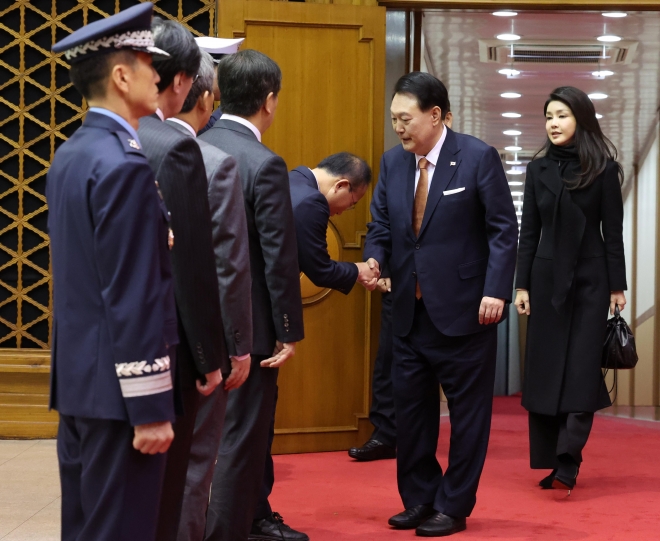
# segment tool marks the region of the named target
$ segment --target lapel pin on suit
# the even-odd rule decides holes
[[[450,162],[450,166],[455,166],[456,164],[456,162]]]

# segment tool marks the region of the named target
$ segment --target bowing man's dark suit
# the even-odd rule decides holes
[[[335,261],[331,259],[328,252],[326,234],[331,212],[326,198],[319,190],[315,176],[308,167],[300,166],[289,173],[290,190],[296,233],[299,269],[317,286],[334,289],[344,294],[349,294],[357,280],[359,271],[354,263]],[[272,511],[268,499],[274,483],[273,461],[269,454],[267,460],[263,483],[254,519],[266,518]],[[269,444],[270,449],[274,433],[274,417],[273,415]],[[275,404],[278,398],[275,394]]]
[[[233,120],[221,119],[200,138],[236,158],[243,189],[248,230],[252,284],[253,343],[251,369],[248,379],[241,387],[229,393],[224,430],[214,475],[207,519],[206,539],[210,541],[245,541],[250,530],[263,481],[265,465],[270,454],[268,445],[276,394],[278,369],[260,367],[260,362],[272,356],[276,342],[297,342],[303,338],[302,307],[294,222],[285,162],[257,140],[251,129]]]
[[[81,128],[57,150],[47,177],[48,224],[51,243],[54,305],[53,318],[50,406],[61,413],[57,444],[62,488],[62,540],[71,541],[80,539],[154,541],[166,455],[144,455],[132,447],[135,425],[174,420],[172,373],[168,348],[177,344],[176,316],[168,245],[167,211],[159,197],[151,169],[138,144],[122,125],[104,114],[89,112]]]
[[[326,237],[328,224],[330,217],[330,209],[327,199],[319,190],[315,176],[309,168],[301,166],[290,172],[289,179],[292,205],[296,229],[299,267],[316,286],[334,289],[348,295],[355,284],[358,276],[358,269],[356,265],[350,262],[340,262],[332,260],[328,252]]]
[[[477,317],[483,296],[510,300],[516,256],[517,222],[510,192],[497,150],[470,136],[457,134],[448,129],[433,175],[419,235],[415,235],[412,225],[416,164],[415,155],[398,146],[386,152],[381,161],[379,180],[371,206],[373,221],[369,225],[364,255],[375,259],[382,265],[389,262],[392,284],[394,348],[393,379],[397,427],[397,472],[400,495],[406,508],[431,503],[435,510],[454,517],[469,517],[476,501],[476,492],[486,453],[490,426],[496,355],[496,327],[480,325]],[[439,380],[448,399],[452,433],[448,467],[444,475],[435,457],[439,425]],[[418,280],[422,295],[421,300],[416,300],[415,289]]]
[[[141,119],[138,133],[169,210],[175,238],[171,255],[181,343],[177,349],[177,355],[181,384],[180,389],[183,402],[183,413],[174,425],[175,439],[169,451],[165,486],[159,522],[158,541],[175,540],[177,536],[190,449],[200,395],[195,386],[195,380],[220,367],[225,375],[231,372],[224,337],[212,238],[212,226],[207,191],[207,178],[201,151],[195,140],[153,115]]]

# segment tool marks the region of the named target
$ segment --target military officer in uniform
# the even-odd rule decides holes
[[[53,52],[64,52],[74,85],[91,107],[81,128],[57,150],[47,177],[48,223],[51,241],[54,300],[50,406],[61,413],[57,445],[62,491],[62,540],[67,541],[154,541],[167,450],[172,440],[174,415],[172,347],[178,342],[169,252],[174,237],[168,233],[168,216],[137,134],[138,118],[156,111],[158,74],[151,67],[152,54],[167,55],[155,47],[150,30],[152,4],[144,3],[82,28],[53,46]]]

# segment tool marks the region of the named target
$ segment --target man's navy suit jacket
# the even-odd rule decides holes
[[[406,336],[411,330],[415,307],[415,287],[418,280],[428,314],[438,330],[447,336],[461,336],[483,331],[491,326],[479,325],[478,314],[481,301],[484,295],[511,301],[517,247],[518,225],[510,191],[497,150],[474,137],[456,133],[448,129],[433,175],[419,237],[415,235],[412,225],[416,164],[415,155],[398,146],[384,153],[381,161],[379,179],[371,205],[372,221],[369,225],[364,254],[365,259],[372,257],[382,266],[388,263],[391,272],[393,307],[393,333],[398,336]]]
[[[328,252],[326,237],[327,229],[330,216],[330,208],[326,198],[319,190],[315,176],[309,168],[300,166],[289,173],[289,177],[291,197],[294,217],[298,250],[298,259],[300,268],[316,286],[334,289],[348,295],[358,278],[358,270],[355,264],[348,262],[340,262],[332,260]]]

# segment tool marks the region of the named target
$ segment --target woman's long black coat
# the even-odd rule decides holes
[[[519,247],[516,287],[529,290],[531,313],[528,324],[522,405],[529,411],[547,415],[571,412],[592,412],[611,405],[600,369],[602,345],[604,340],[610,291],[626,290],[625,264],[622,234],[623,204],[616,162],[608,162],[606,169],[586,189],[567,191],[561,180],[557,162],[544,157],[528,164]]]

